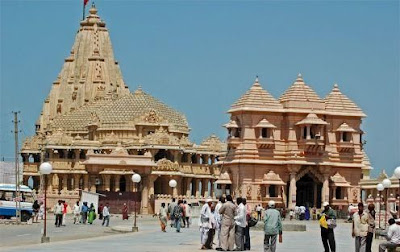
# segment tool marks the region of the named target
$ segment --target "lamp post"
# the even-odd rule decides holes
[[[381,228],[380,224],[381,216],[381,195],[379,194],[378,193],[379,197],[379,208],[378,219],[379,217],[378,221],[378,225],[380,229]],[[384,188],[383,184],[379,183],[376,188],[377,188],[378,191],[381,192],[385,189]]]
[[[52,165],[48,162],[45,162],[41,164],[39,168],[40,174],[44,176],[44,227],[43,234],[41,238],[41,243],[45,243],[50,242],[49,236],[48,238],[47,235],[47,211],[47,175],[51,173],[53,168],[52,169]]]
[[[394,171],[394,175],[399,181],[398,196],[399,197],[397,197],[399,201],[398,200],[397,209],[397,218],[400,218],[400,166],[398,166]]]
[[[174,197],[177,195],[174,195],[174,189],[177,185],[177,181],[173,179],[172,178],[169,182],[169,186],[171,187],[173,191],[172,192],[172,197]]]
[[[386,190],[385,201],[385,228],[386,230],[387,221],[388,205],[388,197],[389,189],[391,185],[391,183],[390,179],[387,178],[382,181],[382,183],[383,185]]]
[[[136,225],[137,214],[136,211],[137,213],[136,206],[136,197],[134,197],[134,225],[132,229],[133,232],[138,232],[138,227]],[[137,186],[138,184],[141,180],[141,176],[139,174],[135,173],[136,174],[132,175],[132,180],[135,186],[136,192],[137,194]]]

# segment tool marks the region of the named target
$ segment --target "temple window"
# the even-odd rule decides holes
[[[33,155],[34,162],[36,163],[40,163],[40,155],[38,154],[34,154],[36,155]]]
[[[36,124],[35,127],[37,132],[38,131],[40,130],[40,124]]]
[[[29,163],[34,163],[34,157],[31,155],[29,155],[29,159],[28,157]]]
[[[342,199],[343,197],[342,196],[342,192],[341,187],[337,187],[335,190],[335,193],[336,199]]]
[[[84,150],[81,150],[80,153],[79,158],[82,159],[86,159],[86,154]]]
[[[145,152],[142,150],[138,150],[137,153],[137,155],[144,155]]]
[[[269,133],[267,128],[262,128],[261,131],[261,137],[264,138],[268,138],[268,133]]]
[[[234,137],[238,137],[239,138],[241,134],[241,128],[237,128],[234,133]]]
[[[342,137],[342,141],[345,142],[349,142],[350,140],[350,133],[348,132],[343,132]]]
[[[191,159],[193,164],[197,164],[197,158],[196,154],[192,154]]]
[[[55,150],[58,151],[59,157],[60,159],[64,159],[65,157],[65,155],[64,150]]]
[[[276,186],[274,185],[270,185],[269,188],[269,196],[272,197],[277,197],[276,192]]]
[[[69,159],[75,159],[75,155],[74,150],[68,150],[67,157]]]
[[[188,154],[187,153],[183,153],[181,157],[181,162],[183,163],[187,163],[188,161]]]

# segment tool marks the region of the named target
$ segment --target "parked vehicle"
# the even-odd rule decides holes
[[[4,218],[9,219],[16,216],[16,211],[17,207],[16,205],[16,201],[20,201],[21,221],[27,221],[31,218],[33,209],[32,208],[34,200],[34,196],[32,190],[28,186],[22,185],[19,186],[20,196],[17,200],[16,195],[16,184],[0,184],[0,218]]]

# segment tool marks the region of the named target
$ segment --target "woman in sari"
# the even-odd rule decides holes
[[[163,203],[162,202],[161,207],[159,211],[159,217],[160,221],[161,229],[162,232],[166,232],[166,227],[168,219],[167,218],[167,211],[165,207],[165,203]]]
[[[96,215],[95,210],[93,203],[91,203],[91,204],[88,211],[89,215],[88,213],[88,223],[91,224],[92,224],[95,219],[96,219]]]
[[[128,220],[128,208],[125,202],[122,209],[122,219],[124,220]]]

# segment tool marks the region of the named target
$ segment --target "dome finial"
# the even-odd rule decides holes
[[[256,76],[255,83],[259,83],[259,78],[257,74]]]
[[[89,13],[93,15],[97,14],[97,10],[94,2],[93,1],[90,10],[89,8]]]
[[[299,78],[302,78],[302,74],[300,73],[299,72],[297,77]]]

